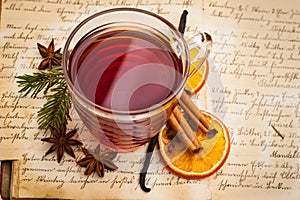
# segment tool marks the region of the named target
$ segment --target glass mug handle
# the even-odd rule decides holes
[[[198,33],[186,37],[186,42],[188,46],[190,57],[190,70],[188,76],[187,85],[186,83],[185,89],[189,91],[193,94],[197,93],[203,86],[205,83],[208,75],[209,67],[207,59],[211,51],[212,46],[213,42],[211,37],[208,33],[204,32],[196,32]]]

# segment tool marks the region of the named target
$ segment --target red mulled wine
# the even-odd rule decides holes
[[[96,32],[82,39],[76,46],[72,53],[70,61],[71,68],[69,74],[76,89],[81,91],[88,99],[98,105],[111,110],[124,111],[133,111],[150,108],[154,105],[159,103],[171,95],[174,90],[178,88],[181,81],[182,71],[182,61],[173,52],[169,41],[164,40],[164,36],[151,33],[144,30],[139,30],[128,27],[118,28],[118,29],[106,30],[100,34]]]

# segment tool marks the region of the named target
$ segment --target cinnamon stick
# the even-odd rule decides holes
[[[180,125],[185,133],[186,133],[187,137],[191,140],[196,147],[200,148],[201,146],[196,136],[196,134],[192,129],[184,117],[178,106],[176,106],[173,111],[173,113],[175,117],[180,124]]]
[[[190,151],[194,153],[198,152],[202,149],[200,144],[196,137],[194,140],[192,140],[188,137],[186,133],[181,126],[180,126],[182,122],[180,124],[174,114],[173,113],[170,115],[169,122],[170,124],[175,131],[177,131],[177,133],[181,141],[188,147]],[[198,144],[195,144],[197,143],[192,141],[198,141]],[[195,135],[194,136],[195,138]]]
[[[205,135],[208,131],[208,130],[200,121],[192,112],[182,101],[181,99],[179,102],[179,103],[182,108],[192,121],[196,124],[199,129],[200,129],[201,133],[205,133]]]
[[[182,104],[181,106],[187,110],[187,109],[190,110],[186,113],[192,118],[190,119],[194,118],[192,116],[193,114],[195,118],[196,116],[196,119],[199,119],[201,123],[208,131],[204,130],[203,127],[197,123],[197,124],[202,131],[203,129],[208,136],[209,137],[210,137],[214,136],[217,132],[217,130],[213,127],[210,124],[206,118],[205,115],[200,112],[199,111],[198,107],[196,106],[185,91],[184,91],[181,97],[181,100]],[[183,104],[185,106],[182,106]]]

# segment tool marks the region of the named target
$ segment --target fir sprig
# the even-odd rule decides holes
[[[53,69],[49,71],[42,71],[34,73],[31,75],[26,74],[21,76],[17,76],[17,82],[20,88],[22,88],[18,91],[24,93],[24,97],[30,94],[32,98],[36,98],[42,91],[47,101],[43,106],[38,112],[38,123],[40,129],[47,129],[50,125],[55,128],[59,129],[63,123],[67,123],[68,120],[71,120],[69,113],[71,106],[71,98],[70,94],[67,89],[67,85],[65,80],[61,66],[53,66]]]
[[[38,120],[39,128],[44,129],[48,127],[50,125],[56,128],[59,128],[63,123],[67,123],[68,120],[72,120],[69,114],[69,111],[71,107],[71,98],[70,94],[67,90],[67,87],[66,82],[61,80],[62,81],[58,81],[55,85],[57,87],[52,87],[50,90],[50,94],[45,96],[47,99],[47,101],[43,106],[38,112]]]
[[[32,98],[36,98],[39,93],[43,91],[45,95],[49,89],[63,79],[63,72],[61,66],[56,66],[50,71],[42,71],[34,73],[32,74],[34,75],[25,74],[21,76],[19,76],[15,77],[19,80],[17,80],[18,86],[22,88],[18,91],[25,94],[22,96],[27,96],[30,92]]]

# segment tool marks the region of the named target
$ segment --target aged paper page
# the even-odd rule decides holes
[[[291,199],[298,199],[300,194],[300,167],[299,136],[300,124],[300,40],[300,4],[299,0],[289,1],[242,1],[232,0],[234,1],[205,1],[204,20],[200,26],[209,31],[214,39],[214,48],[211,56],[212,70],[207,83],[210,99],[208,105],[209,110],[223,120],[228,127],[231,135],[231,153],[224,167],[215,174],[210,180],[210,186],[214,191],[211,199],[283,199],[287,197]]]
[[[109,198],[147,199],[151,198],[190,199],[264,199],[282,199],[286,197],[297,199],[300,194],[300,155],[299,150],[300,90],[300,37],[300,13],[298,0],[280,1],[243,1],[234,0],[160,1],[118,1],[66,1],[45,1],[39,2],[33,1],[2,1],[1,31],[0,102],[0,155],[1,159],[16,159],[14,166],[14,180],[13,195],[17,197],[64,198],[104,199]],[[129,6],[143,8],[160,14],[177,25],[182,9],[189,10],[187,32],[192,33],[201,30],[210,33],[214,41],[213,51],[210,57],[210,74],[206,85],[199,97],[208,94],[207,107],[210,112],[218,116],[227,125],[231,135],[231,152],[225,165],[212,177],[199,181],[181,179],[169,173],[163,166],[158,150],[155,151],[146,185],[153,189],[149,194],[143,193],[138,186],[138,175],[143,163],[145,147],[132,154],[120,154],[116,160],[119,170],[113,173],[107,172],[105,177],[101,179],[95,173],[88,177],[83,175],[84,170],[77,166],[71,157],[65,156],[61,164],[57,164],[54,154],[45,157],[44,152],[50,147],[41,143],[40,139],[48,134],[36,128],[36,112],[43,103],[43,99],[24,98],[20,96],[14,77],[21,74],[35,72],[40,59],[36,46],[36,42],[47,44],[54,36],[56,47],[62,47],[68,34],[76,24],[86,17],[105,8],[116,6]],[[75,120],[70,126],[82,127],[80,121]],[[80,137],[85,139],[87,131],[81,128]],[[81,157],[82,153],[76,152],[77,159]],[[43,191],[35,189],[43,187]],[[280,132],[279,135],[272,127]]]

